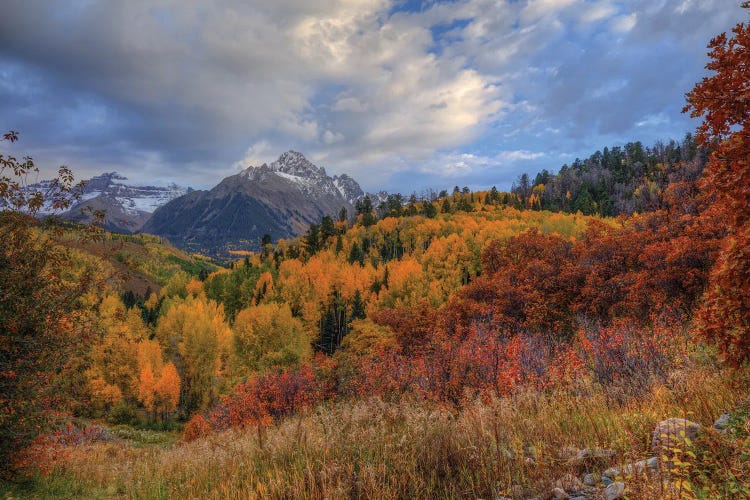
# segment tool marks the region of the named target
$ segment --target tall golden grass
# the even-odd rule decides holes
[[[614,458],[595,465],[600,469],[650,457],[651,430],[658,421],[668,417],[685,417],[709,427],[724,409],[736,407],[748,389],[712,365],[703,365],[674,372],[666,382],[654,383],[648,390],[623,401],[621,390],[614,396],[610,390],[590,384],[552,392],[518,392],[506,398],[471,402],[456,410],[416,401],[387,402],[377,399],[330,403],[282,421],[263,431],[229,431],[179,445],[136,447],[127,442],[94,443],[72,449],[52,465],[50,473],[35,482],[31,495],[143,498],[379,498],[495,498],[502,495],[515,498],[547,497],[557,481],[568,474],[580,477],[584,470],[567,456],[569,448],[607,448],[618,452]],[[627,479],[629,498],[668,498],[670,492],[659,482],[644,477]]]

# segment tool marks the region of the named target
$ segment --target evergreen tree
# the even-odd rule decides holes
[[[355,262],[359,262],[362,265],[364,262],[364,256],[358,243],[354,242],[351,248],[348,260],[351,265]]]
[[[343,252],[343,241],[342,236],[341,234],[337,235],[337,236],[335,248],[335,255],[339,255],[342,250]]]
[[[351,319],[364,319],[366,316],[364,307],[364,303],[362,299],[360,291],[356,290],[354,295],[352,299],[351,310]]]
[[[344,336],[348,333],[348,326],[350,322],[347,317],[347,308],[338,290],[334,289],[327,303],[321,316],[319,349],[327,355],[333,355],[340,346]]]
[[[449,198],[445,197],[443,200],[441,212],[444,213],[450,213],[451,211],[451,204]]]
[[[341,222],[347,222],[348,220],[348,212],[346,207],[342,207],[338,215],[338,221]]]
[[[333,219],[327,215],[322,218],[320,228],[321,240],[324,244],[330,238],[336,234],[336,230],[335,225]]]
[[[320,226],[316,224],[311,224],[305,236],[304,241],[304,245],[306,250],[309,255],[312,255],[319,251],[321,247],[321,239]]]
[[[362,217],[361,221],[363,226],[367,227],[376,223],[376,219],[373,213],[373,207],[372,202],[368,194],[363,199],[356,202],[355,206],[357,213],[357,215]]]
[[[425,201],[422,206],[422,213],[425,217],[430,218],[434,218],[437,214],[437,209],[434,204],[430,201]]]

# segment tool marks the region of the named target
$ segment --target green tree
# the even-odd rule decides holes
[[[375,216],[373,212],[373,206],[370,198],[367,194],[363,199],[356,202],[355,207],[358,216],[361,216],[361,222],[363,226],[367,227],[375,224],[376,220]]]
[[[366,317],[364,303],[362,299],[360,291],[356,290],[352,299],[351,308],[350,320],[363,319]]]

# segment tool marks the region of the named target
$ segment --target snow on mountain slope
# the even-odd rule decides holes
[[[78,200],[65,212],[59,215],[64,219],[84,222],[91,218],[81,212],[87,207],[105,211],[105,226],[109,229],[129,232],[138,230],[156,209],[170,201],[191,191],[192,190],[170,182],[164,186],[142,185],[115,172],[109,172],[84,181],[84,187]],[[28,186],[25,191],[32,192],[38,191],[45,193],[50,187],[52,181],[43,181]],[[40,215],[49,215],[53,213],[52,205],[47,205],[39,211]]]

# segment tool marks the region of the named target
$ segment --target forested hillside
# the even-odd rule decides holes
[[[64,167],[46,200],[22,190],[17,179],[34,169],[32,161],[0,156],[0,195],[9,209],[0,213],[0,458],[6,496],[131,497],[492,498],[750,498],[750,377],[750,258],[750,128],[747,99],[735,91],[738,73],[745,93],[750,65],[750,28],[740,24],[731,36],[714,39],[708,68],[716,73],[689,93],[687,110],[704,120],[694,138],[645,149],[638,142],[607,150],[552,173],[524,176],[510,192],[455,189],[430,201],[391,195],[378,207],[367,197],[355,202],[356,219],[324,217],[300,238],[263,243],[258,252],[235,252],[236,259],[224,268],[201,256],[184,254],[156,236],[110,234],[95,226],[71,226],[32,217],[46,202],[64,211],[72,202],[73,174]],[[3,139],[16,143],[19,135],[10,131]]]
[[[699,178],[707,159],[706,151],[699,149],[692,134],[687,134],[681,143],[671,140],[667,143],[658,142],[651,147],[645,147],[639,142],[628,143],[624,146],[606,147],[583,160],[577,159],[570,165],[562,165],[556,173],[551,173],[545,169],[533,176],[522,174],[511,190],[530,207],[551,210],[608,216],[627,215],[637,212],[650,211],[665,207],[664,193],[669,183],[678,179],[693,182]]]

